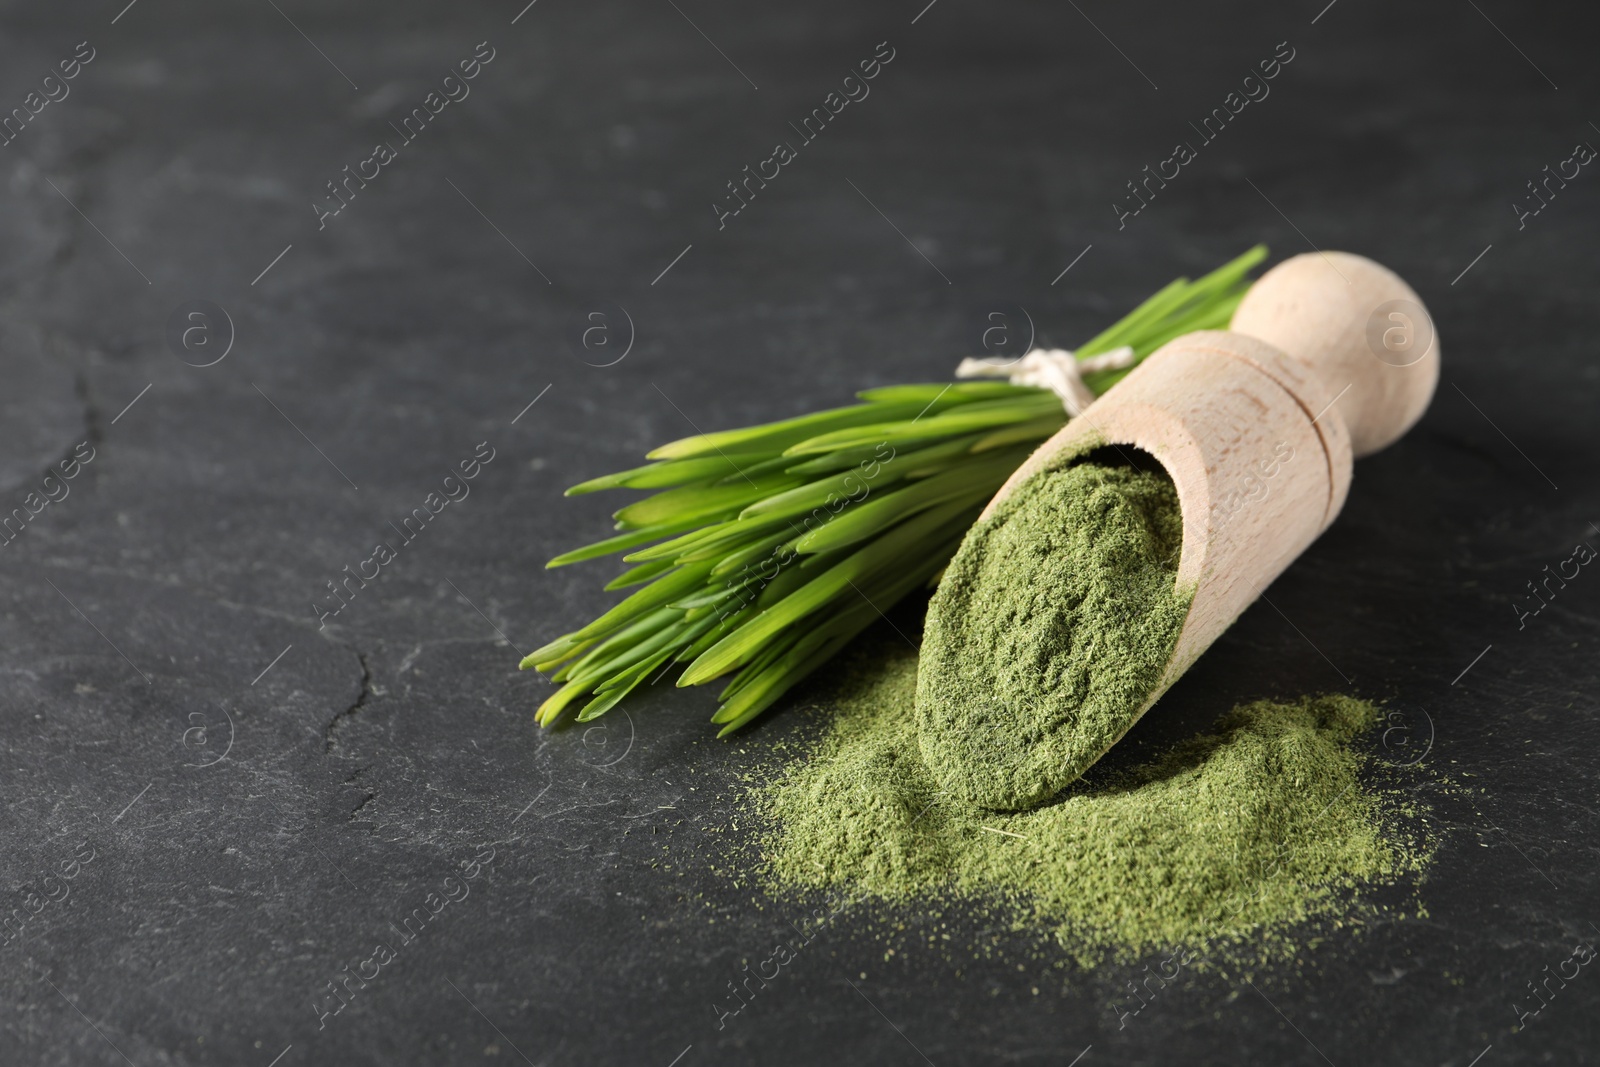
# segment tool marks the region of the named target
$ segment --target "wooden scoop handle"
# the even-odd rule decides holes
[[[1416,293],[1392,271],[1364,257],[1342,252],[1307,253],[1278,264],[1251,287],[1233,317],[1229,331],[1261,339],[1310,368],[1330,395],[1338,396],[1337,407],[1346,425],[1355,459],[1376,452],[1396,440],[1418,420],[1432,397],[1439,374],[1439,345],[1432,321]]]

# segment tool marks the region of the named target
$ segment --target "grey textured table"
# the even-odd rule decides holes
[[[0,282],[0,480],[11,519],[0,559],[0,710],[4,728],[0,1062],[26,1064],[963,1064],[1495,1064],[1592,1062],[1600,977],[1587,967],[1537,1010],[1529,987],[1600,935],[1595,758],[1600,579],[1584,568],[1538,615],[1518,618],[1530,583],[1599,535],[1596,178],[1588,166],[1535,202],[1527,189],[1599,137],[1593,25],[1580,10],[1472,0],[1418,4],[837,3],[756,9],[729,3],[191,3],[7,5],[1,17]],[[841,404],[856,387],[944,377],[1001,308],[1027,308],[1042,344],[1073,344],[1173,275],[1205,269],[1260,239],[1280,256],[1330,246],[1374,255],[1414,282],[1441,324],[1446,367],[1432,410],[1406,440],[1359,465],[1346,513],[1129,739],[1151,746],[1246,698],[1340,688],[1383,699],[1434,729],[1428,767],[1467,788],[1427,792],[1444,842],[1422,893],[1428,917],[1347,930],[1312,926],[1298,960],[1244,985],[1219,972],[1186,975],[1129,1022],[1113,1010],[1134,970],[1057,967],[1029,936],[905,913],[897,939],[868,907],[840,916],[748,1009],[721,1025],[711,1005],[795,916],[711,868],[748,830],[729,829],[725,797],[771,743],[821,727],[802,690],[736,746],[710,740],[711,691],[651,689],[598,729],[540,733],[530,718],[548,683],[515,670],[518,655],[599,611],[604,566],[545,572],[545,558],[603,533],[613,500],[559,498],[565,484],[627,465],[661,440]],[[1127,187],[1183,140],[1197,153],[1136,215]],[[334,601],[328,585],[365,566],[379,541],[398,546],[377,579]],[[750,200],[729,195],[783,140],[795,153]],[[1233,91],[1256,96],[1208,140],[1197,128]],[[860,97],[803,131],[802,120],[845,88]],[[457,497],[399,531],[432,492]],[[877,55],[870,83],[843,79]],[[1271,82],[1243,79],[1279,56]]]

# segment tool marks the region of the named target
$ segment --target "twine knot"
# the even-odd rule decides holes
[[[1067,414],[1074,417],[1079,415],[1097,398],[1084,382],[1082,375],[1100,371],[1124,369],[1133,365],[1137,358],[1132,347],[1123,346],[1099,355],[1078,359],[1073,352],[1063,349],[1033,349],[1018,360],[987,358],[964,358],[956,370],[956,378],[1003,378],[1016,385],[1049,389],[1059,397]]]

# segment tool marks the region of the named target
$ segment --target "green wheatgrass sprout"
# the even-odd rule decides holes
[[[663,490],[615,511],[617,535],[551,559],[550,568],[622,552],[633,566],[606,584],[606,590],[641,587],[592,622],[528,654],[520,666],[549,672],[562,686],[540,706],[536,718],[547,727],[584,696],[578,722],[602,716],[648,678],[652,683],[675,664],[687,663],[676,684],[698,685],[736,671],[713,718],[724,736],[753,720],[908,593],[935,580],[988,500],[1031,452],[1068,420],[1059,398],[1049,390],[988,381],[891,386],[860,392],[861,403],[768,424],[683,438],[649,452],[650,464],[583,482],[566,495],[616,488]],[[1168,341],[1195,330],[1225,328],[1249,285],[1246,275],[1268,252],[1260,245],[1198,280],[1176,279],[1075,352],[1082,359],[1127,345],[1140,360]],[[1129,372],[1125,369],[1085,374],[1085,384],[1098,396]]]

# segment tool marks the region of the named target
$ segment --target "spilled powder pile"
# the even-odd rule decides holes
[[[971,528],[947,570],[929,608],[917,702],[922,753],[941,785],[966,804],[1015,811],[1042,803],[1075,780],[1123,734],[1157,684],[1180,634],[1193,594],[1174,587],[1183,529],[1176,490],[1164,471],[1083,462],[1033,475],[987,519]]]
[[[884,657],[860,658],[849,668],[839,696],[826,704],[833,725],[816,750],[757,791],[772,830],[764,845],[765,873],[772,890],[835,890],[923,907],[936,900],[962,898],[999,902],[1020,929],[1047,929],[1081,959],[1238,938],[1351,906],[1350,888],[1420,870],[1422,850],[1394,830],[1394,807],[1357,780],[1366,758],[1348,744],[1376,721],[1376,708],[1349,696],[1321,696],[1292,703],[1258,702],[1237,707],[1208,732],[1143,765],[1115,772],[1100,764],[1053,804],[1018,814],[983,812],[943,792],[918,753],[915,724],[916,654],[903,648]]]

